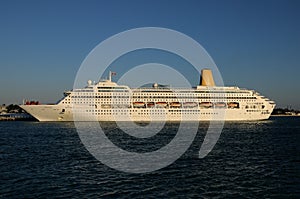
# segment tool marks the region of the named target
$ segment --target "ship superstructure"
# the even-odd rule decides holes
[[[75,89],[64,93],[64,98],[55,105],[21,105],[21,107],[33,116],[40,121],[72,121],[76,120],[83,121],[183,121],[200,121],[223,120],[227,121],[250,120],[259,120],[268,119],[275,106],[274,102],[255,91],[236,87],[223,87],[215,86],[211,71],[205,68],[202,72],[199,86],[192,88],[173,88],[156,84],[156,83],[149,87],[138,88],[132,89],[124,85],[119,85],[111,80],[111,72],[108,80],[103,80],[93,84],[89,79],[87,87],[80,89]]]

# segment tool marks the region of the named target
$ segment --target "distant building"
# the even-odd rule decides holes
[[[287,112],[284,113],[287,115],[296,115],[296,113],[291,111]]]
[[[7,109],[5,105],[5,104],[1,105],[0,106],[0,114],[6,114],[7,113]]]

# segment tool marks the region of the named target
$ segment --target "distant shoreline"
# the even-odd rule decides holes
[[[279,115],[271,115],[271,117],[279,117],[277,116],[283,117],[281,116],[286,117],[299,117],[300,115],[291,115],[281,114]]]

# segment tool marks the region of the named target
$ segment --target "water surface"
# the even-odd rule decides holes
[[[230,122],[226,123],[220,138],[211,153],[203,159],[198,158],[199,150],[207,128],[208,123],[201,123],[196,137],[191,146],[184,155],[170,166],[154,172],[143,174],[133,174],[117,171],[106,166],[94,158],[85,148],[80,139],[72,122],[54,123],[24,122],[0,122],[0,198],[43,198],[47,197],[72,198],[108,197],[129,198],[220,198],[228,197],[265,198],[300,197],[300,160],[299,155],[300,117],[272,117],[267,121],[243,122]],[[175,135],[179,124],[173,123],[167,124],[165,130],[148,140],[144,139],[132,139],[121,132],[111,123],[101,123],[102,127],[106,130],[108,137],[117,145],[127,150],[136,152],[140,151],[144,152],[156,150],[168,143]]]

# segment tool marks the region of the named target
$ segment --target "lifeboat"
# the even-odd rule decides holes
[[[155,103],[153,102],[148,102],[147,105],[148,108],[151,108],[155,106]]]
[[[185,107],[191,108],[196,107],[197,107],[197,103],[195,102],[184,102],[183,105]]]
[[[176,108],[180,108],[181,107],[181,103],[179,102],[171,102],[170,105],[170,107]]]
[[[228,108],[239,108],[239,103],[237,102],[231,102],[227,103]]]
[[[145,107],[145,103],[143,102],[133,102],[133,107],[138,108],[140,108]]]
[[[214,102],[214,107],[217,108],[226,108],[226,103],[224,102],[216,102],[215,104]]]
[[[156,102],[156,107],[163,107],[163,108],[167,107],[168,103],[166,102]]]
[[[210,108],[214,105],[213,104],[212,102],[202,102],[198,105],[200,105],[200,108]]]
[[[102,103],[101,108],[111,108],[111,105],[109,104],[103,104]]]

